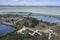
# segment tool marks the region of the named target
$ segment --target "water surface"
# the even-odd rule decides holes
[[[13,32],[15,29],[16,31],[16,29],[10,26],[5,25],[1,24],[0,25],[0,36],[2,36],[6,34],[6,33]]]

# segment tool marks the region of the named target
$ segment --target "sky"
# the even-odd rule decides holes
[[[51,5],[60,6],[60,0],[0,0],[0,5]]]

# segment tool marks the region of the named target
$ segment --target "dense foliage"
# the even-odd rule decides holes
[[[31,36],[29,34],[25,34],[23,35],[14,33],[10,33],[10,34],[5,36],[1,38],[0,39],[1,40],[48,40],[48,36],[44,34],[44,36],[40,36],[36,34],[37,35]]]
[[[26,18],[23,25],[27,27],[35,27],[39,22],[36,18],[28,17],[30,18]]]
[[[28,34],[23,34],[25,35],[14,33],[11,33],[7,34],[7,35],[0,38],[0,40],[48,40],[48,34],[47,34],[42,33],[44,34],[40,36],[37,34],[33,35],[35,36],[31,36]],[[56,36],[52,35],[51,40],[59,40],[60,38]]]

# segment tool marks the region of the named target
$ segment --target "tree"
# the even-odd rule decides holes
[[[39,22],[40,21],[35,18],[29,17],[28,19],[27,17],[23,25],[27,27],[35,27]]]

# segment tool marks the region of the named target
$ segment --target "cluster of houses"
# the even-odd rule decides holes
[[[28,35],[29,33],[32,37],[33,36],[37,33],[38,35],[42,35],[42,33],[40,33],[40,31],[36,29],[32,28],[30,28],[23,26],[22,29],[21,29],[16,32],[20,34],[24,34],[27,33],[23,31],[28,31]]]

